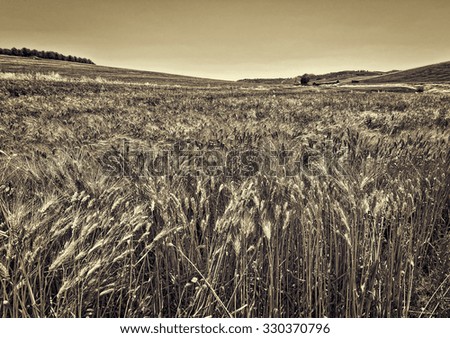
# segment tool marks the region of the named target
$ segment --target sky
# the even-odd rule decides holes
[[[89,58],[101,65],[222,79],[293,77],[305,73],[318,74],[343,70],[380,70],[405,69],[450,60],[450,0],[258,0],[0,0],[0,47],[7,48],[18,47],[54,51]]]

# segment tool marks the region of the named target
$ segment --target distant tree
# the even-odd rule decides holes
[[[308,85],[308,84],[310,80],[310,76],[307,74],[305,74],[301,76],[300,80],[300,84],[305,86]]]
[[[50,51],[46,51],[45,53],[45,57],[48,59],[55,59],[56,56],[54,52]]]
[[[31,50],[27,48],[25,48],[25,47],[21,49],[21,52],[22,56],[27,57],[31,56]]]
[[[90,64],[95,64],[91,60],[86,58],[82,58],[70,55],[67,56],[57,52],[51,51],[39,51],[35,49],[24,48],[18,49],[14,47],[10,49],[0,48],[0,55],[7,55],[29,57],[38,57],[44,59],[52,59],[57,60],[74,62]]]

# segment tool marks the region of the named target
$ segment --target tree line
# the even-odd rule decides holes
[[[10,49],[0,48],[0,55],[5,55],[27,57],[36,57],[44,59],[49,59],[66,61],[90,64],[96,64],[92,60],[75,56],[70,55],[66,56],[57,52],[49,51],[39,51],[35,49],[23,48],[19,49],[14,47]]]

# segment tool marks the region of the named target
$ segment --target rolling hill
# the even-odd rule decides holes
[[[156,72],[136,70],[79,63],[65,61],[44,59],[33,57],[21,57],[0,55],[0,72],[9,73],[49,73],[54,72],[65,77],[77,78],[86,77],[93,78],[100,77],[105,80],[129,82],[146,83],[168,84],[198,86],[198,85],[221,84],[227,83],[230,81],[217,80]]]
[[[231,84],[236,82],[230,81],[202,78],[158,72],[136,70],[56,60],[43,59],[35,57],[23,57],[0,55],[0,73],[49,73],[53,72],[65,77],[78,78],[84,77],[93,78],[99,77],[106,80],[129,82],[196,86],[209,85]],[[356,82],[363,84],[382,84],[405,83],[417,84],[424,83],[450,83],[450,61],[401,71],[382,72],[378,71],[345,71],[335,72],[319,75],[310,74],[310,84],[339,80],[341,84]],[[236,81],[241,85],[291,85],[298,84],[298,77],[290,78],[276,78],[268,79],[264,78],[246,79]]]
[[[324,74],[317,75],[313,74],[309,74],[310,79],[310,83],[316,82],[318,83],[335,81],[339,80],[341,82],[351,82],[352,80],[356,80],[361,81],[369,77],[377,76],[382,75],[387,73],[379,71],[371,71],[359,70],[355,71],[351,70],[345,70],[347,71],[332,72]],[[300,76],[296,77],[290,78],[264,78],[246,79],[238,80],[238,82],[260,84],[277,85],[288,84],[286,85],[298,84]]]
[[[395,70],[387,72],[375,71],[345,71],[335,72],[319,75],[310,74],[310,84],[315,82],[319,84],[339,80],[341,84],[356,82],[367,84],[390,84],[397,83],[410,84],[433,83],[450,83],[450,61],[439,63],[406,70]],[[292,78],[281,78],[265,79],[263,78],[238,80],[240,82],[257,84],[280,85],[286,84],[287,85],[297,84],[299,81],[297,76]]]
[[[436,64],[391,73],[369,78],[360,82],[369,83],[450,83],[450,61]]]

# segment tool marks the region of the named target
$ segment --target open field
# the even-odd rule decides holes
[[[244,87],[238,83],[157,76],[140,81],[115,69],[108,77],[100,67],[82,65],[91,79],[72,77],[75,70],[47,66],[53,74],[11,75],[12,67],[3,65],[0,90],[0,316],[5,317],[441,317],[450,317],[450,239],[449,204],[450,188],[449,153],[450,94],[443,92],[406,93],[272,87]]]

